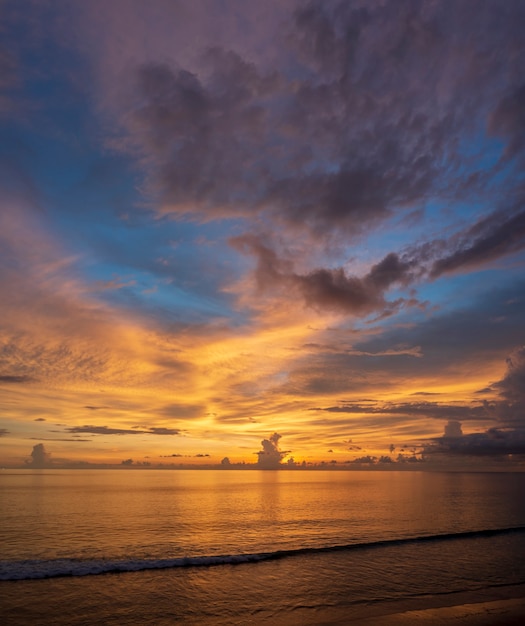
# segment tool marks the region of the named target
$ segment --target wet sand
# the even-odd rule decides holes
[[[355,623],[364,626],[414,626],[418,625],[431,626],[449,626],[453,625],[464,626],[522,626],[525,622],[525,598],[517,598],[513,599],[500,600],[446,607],[409,611],[359,620]]]

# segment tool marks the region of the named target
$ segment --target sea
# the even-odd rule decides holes
[[[101,624],[296,625],[359,624],[362,620],[408,610],[525,596],[525,473],[474,473],[417,471],[185,470],[123,469],[111,470],[5,469],[0,472],[0,622],[6,626],[32,624],[60,626]]]

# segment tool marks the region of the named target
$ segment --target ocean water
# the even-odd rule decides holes
[[[525,473],[446,473],[382,471],[129,470],[25,470],[0,472],[0,612],[3,624],[237,624],[306,624],[359,623],[359,619],[401,610],[523,595],[525,571]]]

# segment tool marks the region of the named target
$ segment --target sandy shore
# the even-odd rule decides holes
[[[517,598],[513,599],[500,600],[429,609],[409,611],[359,620],[354,623],[364,626],[414,626],[418,625],[431,626],[450,626],[455,624],[463,626],[520,626],[525,623],[525,598]]]

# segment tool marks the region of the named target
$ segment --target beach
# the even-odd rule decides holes
[[[525,613],[525,584],[481,588],[475,591],[438,594],[426,593],[413,598],[404,593],[386,600],[366,580],[361,597],[357,597],[357,587],[362,570],[354,571],[346,555],[341,555],[337,565],[326,559],[286,559],[277,565],[269,563],[153,571],[0,582],[0,593],[3,623],[7,626],[24,626],[29,623],[50,624],[54,626],[94,626],[98,624],[126,626],[143,625],[168,626],[173,623],[194,626],[343,626],[349,624],[368,626],[426,625],[507,626],[522,624]],[[327,577],[332,578],[335,592],[330,595],[323,580]],[[347,579],[341,583],[342,572],[341,565],[346,560]],[[414,576],[422,576],[422,571],[417,571]],[[381,587],[386,579],[380,578]]]
[[[477,603],[404,612],[366,619],[359,622],[364,626],[410,626],[414,625],[435,626],[448,626],[456,624],[463,626],[517,626],[522,625],[525,617],[525,597]]]

